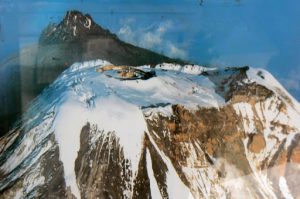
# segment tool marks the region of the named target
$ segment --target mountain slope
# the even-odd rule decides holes
[[[163,55],[141,48],[132,45],[119,40],[116,35],[98,25],[88,14],[85,15],[78,11],[68,11],[62,21],[58,24],[50,24],[41,34],[38,44],[27,47],[23,49],[16,55],[9,58],[0,64],[0,136],[8,132],[9,128],[27,107],[30,102],[46,87],[54,81],[57,77],[63,71],[75,62],[80,62],[99,58],[109,61],[114,64],[132,65],[133,66],[148,64],[155,65],[162,62],[169,62],[184,63],[183,61],[169,58]]]
[[[0,198],[25,197],[58,198],[221,198],[296,198],[300,196],[298,188],[300,173],[300,125],[300,106],[267,71],[245,67],[241,68],[211,69],[195,65],[159,64],[154,67],[145,65],[137,68],[146,72],[152,71],[153,77],[146,80],[123,77],[122,72],[131,72],[131,67],[106,67],[112,64],[101,60],[74,64],[60,75],[58,79],[36,99],[23,117],[23,122],[8,134],[0,139]],[[113,70],[97,70],[105,67]]]

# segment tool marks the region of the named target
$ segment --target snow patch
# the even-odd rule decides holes
[[[285,178],[281,176],[279,180],[279,184],[280,190],[283,195],[285,198],[286,199],[294,199],[290,192],[290,191],[286,182],[286,179]]]
[[[153,108],[154,107],[144,108],[143,111],[144,115],[151,120],[153,119],[153,116],[157,116],[157,114],[158,114],[164,117],[170,117],[174,114],[173,113],[172,105],[169,105],[165,106],[160,106]]]
[[[162,198],[162,196],[161,196],[157,182],[154,176],[154,174],[152,166],[152,161],[149,150],[147,148],[146,154],[147,170],[148,175],[150,183],[151,197],[151,198],[155,198],[156,199]]]
[[[242,103],[237,103],[233,105],[234,108],[237,114],[237,115],[242,116],[244,129],[246,133],[250,134],[257,133],[257,132],[254,121],[254,114],[252,109],[252,105],[247,103],[241,102]]]
[[[90,29],[91,25],[91,19],[87,17],[86,16],[86,20],[84,24],[84,27]]]
[[[70,101],[65,104],[61,107],[55,120],[54,126],[55,130],[55,137],[57,141],[59,148],[59,157],[63,164],[66,186],[70,186],[72,193],[78,198],[80,198],[80,192],[77,185],[76,181],[75,168],[75,161],[77,157],[77,153],[80,147],[80,135],[82,127],[86,124],[87,120],[83,117],[86,115],[86,111],[78,102],[74,101]]]
[[[113,65],[109,62],[104,60],[98,59],[94,60],[93,60],[82,62],[77,62],[71,65],[69,69],[64,72],[65,73],[74,72],[84,69],[88,68],[92,68],[98,66]]]
[[[197,65],[184,65],[182,66],[178,64],[164,63],[163,63],[155,66],[156,69],[159,69],[171,71],[177,71],[183,73],[195,75],[199,75],[206,71],[209,71],[216,70],[216,68],[209,68]]]
[[[77,27],[75,26],[73,26],[73,36],[76,36]]]
[[[184,184],[178,175],[170,159],[165,155],[163,151],[161,151],[149,133],[147,133],[150,140],[150,141],[162,159],[166,165],[168,169],[167,173],[166,174],[166,183],[169,196],[169,198],[175,199],[179,199],[186,198],[192,199],[194,198],[188,187]]]
[[[171,70],[178,71],[182,68],[181,65],[177,64],[165,63],[161,64],[159,64],[155,66],[155,68],[165,70]]]

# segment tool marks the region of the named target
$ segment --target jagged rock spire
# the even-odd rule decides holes
[[[86,14],[85,15],[79,11],[75,10],[70,10],[72,11],[67,11],[67,12],[63,20],[63,23],[68,26],[82,26],[86,28],[90,29],[92,24],[94,24],[94,22],[90,15]]]
[[[83,14],[82,12],[75,10],[69,10],[66,14],[63,20],[58,24],[50,24],[43,32],[40,38],[40,44],[46,44],[61,43],[79,41],[85,41],[91,39],[91,37],[99,36],[112,37],[117,37],[109,31],[103,28],[99,25],[94,22],[92,18],[89,14]]]

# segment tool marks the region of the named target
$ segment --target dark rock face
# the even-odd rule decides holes
[[[122,198],[124,193],[126,189],[130,189],[132,187],[128,187],[131,176],[132,177],[128,171],[128,162],[124,157],[121,149],[116,137],[111,133],[106,137],[102,136],[96,143],[93,148],[89,143],[92,138],[90,134],[92,130],[89,124],[82,129],[81,136],[81,142],[80,149],[78,153],[78,157],[75,163],[75,170],[77,181],[80,185],[81,198]]]
[[[45,180],[44,185],[41,186],[36,189],[40,193],[40,197],[45,198],[62,198],[67,196],[68,194],[63,176],[64,175],[62,163],[59,160],[59,151],[57,146],[52,149],[44,155],[41,160],[41,166],[43,169],[41,170],[42,174],[45,178]]]
[[[141,48],[132,45],[119,40],[116,35],[96,24],[90,15],[85,15],[78,11],[68,11],[63,20],[58,24],[50,24],[40,35],[39,44],[22,49],[17,56],[11,57],[0,65],[0,136],[5,135],[29,104],[42,90],[50,84],[67,68],[75,62],[79,62],[96,59],[103,59],[117,65],[129,65],[134,66],[148,64],[152,65],[164,62],[172,62],[183,63],[183,61],[169,58],[163,55]]]

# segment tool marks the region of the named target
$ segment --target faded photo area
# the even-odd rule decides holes
[[[120,1],[33,1],[1,0],[0,5],[0,198],[88,198],[92,199],[147,198],[193,199],[212,198],[255,199],[300,198],[299,184],[300,180],[300,63],[299,56],[300,28],[297,24],[300,18],[300,3],[296,1],[286,2],[235,0],[136,1],[132,0]]]

